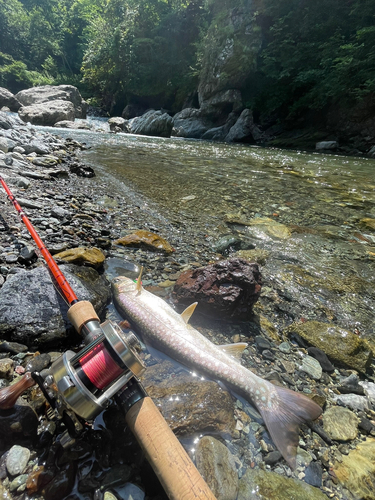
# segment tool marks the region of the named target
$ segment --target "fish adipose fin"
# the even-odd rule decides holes
[[[296,466],[296,460],[297,448],[299,441],[299,432],[301,424],[318,418],[322,412],[321,407],[311,400],[306,396],[283,387],[273,386],[277,394],[273,399],[271,407],[257,405],[268,430],[276,446],[293,470]]]
[[[240,361],[241,359],[242,354],[244,350],[249,345],[246,343],[236,343],[234,344],[229,344],[217,346],[215,346],[226,353],[232,357],[237,361]]]
[[[188,323],[195,309],[198,304],[198,302],[194,302],[196,303],[193,303],[184,310],[181,314],[182,319],[183,319],[186,324]]]

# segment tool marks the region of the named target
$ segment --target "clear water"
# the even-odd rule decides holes
[[[305,318],[331,321],[351,330],[357,329],[362,336],[371,337],[374,332],[375,300],[374,283],[375,231],[368,219],[375,220],[375,159],[320,154],[189,140],[167,139],[121,134],[103,134],[74,131],[74,137],[87,143],[92,148],[82,153],[82,160],[92,165],[97,173],[96,182],[105,182],[109,192],[119,190],[126,196],[139,196],[157,211],[165,222],[180,223],[189,228],[185,236],[182,230],[179,238],[187,237],[198,249],[202,244],[213,243],[224,234],[237,234],[257,247],[269,251],[269,256],[263,270],[265,283],[290,295],[294,309],[293,319]],[[258,217],[267,218],[264,224],[253,224]],[[278,235],[285,229],[290,236]],[[271,231],[274,223],[277,231]],[[72,136],[72,130],[65,133]]]

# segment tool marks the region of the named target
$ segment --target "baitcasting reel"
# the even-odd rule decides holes
[[[95,319],[84,324],[80,332],[85,335],[86,346],[78,353],[68,350],[52,364],[48,374],[44,380],[37,374],[32,374],[34,380],[38,383],[53,409],[48,416],[62,418],[67,427],[60,439],[60,444],[64,447],[68,447],[84,427],[77,416],[86,421],[93,421],[110,403],[112,398],[127,385],[131,378],[140,376],[145,370],[144,364],[136,352],[140,347],[138,340],[131,331],[124,332],[115,324],[108,320],[101,324]]]

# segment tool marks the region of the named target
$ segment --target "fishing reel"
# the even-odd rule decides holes
[[[64,447],[69,447],[83,430],[87,422],[92,422],[112,401],[114,397],[124,409],[145,397],[146,393],[137,379],[144,372],[145,367],[138,354],[140,346],[137,338],[131,330],[124,331],[116,324],[108,320],[101,324],[95,314],[93,318],[82,322],[82,310],[85,317],[93,310],[91,304],[83,301],[70,308],[74,312],[69,319],[73,322],[83,336],[85,345],[78,353],[68,350],[53,363],[46,376],[42,377],[38,372],[28,372],[18,383],[0,390],[0,409],[9,409],[16,403],[16,399],[28,388],[37,383],[48,401],[47,417],[52,420],[63,421],[66,428],[60,438],[60,444]]]
[[[69,446],[77,435],[82,431],[83,427],[81,419],[85,422],[93,421],[111,402],[112,398],[127,387],[128,382],[134,377],[139,377],[145,370],[144,364],[136,352],[141,348],[138,340],[132,331],[123,332],[115,323],[108,320],[101,324],[95,319],[84,324],[81,333],[85,335],[86,346],[78,353],[68,350],[52,364],[48,375],[43,379],[37,374],[31,374],[41,388],[51,406],[49,413],[50,417],[62,418],[67,427],[60,439],[60,444],[64,447]]]

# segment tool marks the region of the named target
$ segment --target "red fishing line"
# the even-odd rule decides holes
[[[103,344],[99,344],[91,351],[81,358],[80,361],[81,366],[84,372],[94,386],[101,390],[105,389],[108,385],[120,375],[121,375],[123,371],[116,363],[111,356],[106,348]]]

